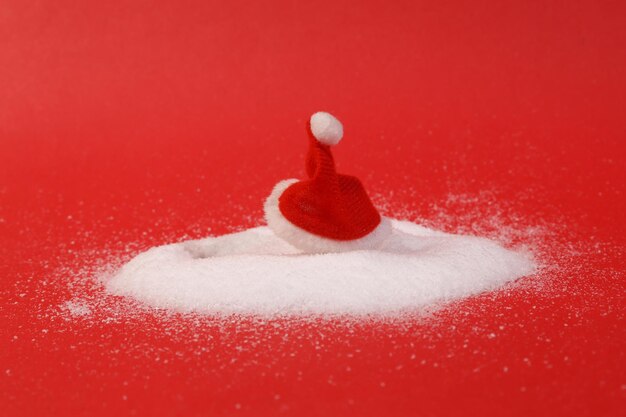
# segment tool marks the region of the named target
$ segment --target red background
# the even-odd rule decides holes
[[[624,307],[626,76],[626,8],[623,1],[271,1],[38,1],[4,0],[0,5],[0,405],[2,416],[135,415],[369,415],[373,416],[444,415],[619,415],[625,410]],[[415,217],[447,229],[489,233],[490,224],[521,231],[516,240],[531,244],[549,268],[523,285],[458,302],[430,317],[396,321],[272,320],[203,318],[138,311],[104,295],[89,274],[106,263],[118,263],[152,245],[243,228],[262,223],[262,201],[277,181],[303,173],[304,121],[314,110],[333,111],[344,123],[347,135],[335,154],[340,170],[358,175],[390,215]],[[75,318],[62,309],[65,302],[87,291],[93,313]],[[524,229],[537,224],[545,231],[526,239]]]

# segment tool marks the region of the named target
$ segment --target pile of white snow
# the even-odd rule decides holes
[[[393,234],[384,249],[322,254],[304,254],[277,237],[266,227],[258,227],[234,234],[185,242],[153,248],[135,257],[107,282],[107,290],[113,294],[131,297],[151,306],[178,311],[211,314],[230,314],[234,313],[268,315],[348,314],[363,315],[411,311],[436,302],[465,297],[493,289],[535,271],[535,265],[530,254],[506,249],[495,242],[484,238],[442,233],[405,221],[391,220]]]

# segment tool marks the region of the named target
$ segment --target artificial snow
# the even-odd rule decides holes
[[[123,266],[106,284],[107,290],[113,294],[131,297],[150,306],[177,311],[211,314],[302,315],[366,315],[396,313],[415,310],[434,303],[456,299],[487,291],[534,272],[536,267],[529,254],[504,248],[494,241],[479,237],[449,234],[429,229],[410,222],[389,219],[392,226],[392,236],[382,249],[322,254],[304,254],[274,235],[268,227],[259,227],[232,234],[156,247],[142,253]]]
[[[86,302],[82,301],[70,300],[64,304],[65,309],[73,316],[85,316],[90,314],[91,310],[89,306]]]

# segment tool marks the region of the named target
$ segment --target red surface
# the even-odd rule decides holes
[[[287,2],[259,3],[190,1],[151,2],[9,1],[0,4],[0,408],[2,416],[135,415],[372,415],[449,415],[618,416],[625,410],[624,307],[626,76],[625,2],[570,1],[476,2]],[[388,214],[409,214],[450,230],[521,231],[517,239],[534,247],[549,269],[505,291],[461,301],[429,318],[362,322],[197,318],[122,309],[125,301],[106,297],[88,274],[103,264],[123,260],[152,245],[246,227],[260,222],[262,201],[277,181],[303,169],[302,124],[311,113],[324,108],[336,114],[346,126],[346,138],[335,154],[339,168],[359,176],[369,191],[382,196]],[[85,289],[97,305],[89,316],[72,317],[62,307]]]
[[[381,216],[373,205],[362,184],[359,179],[353,176],[337,173],[335,164],[330,146],[320,143],[313,135],[308,126],[309,148],[305,165],[308,179],[296,182],[283,191],[279,198],[279,210],[289,222],[315,235],[338,240],[352,240],[361,238],[372,232],[381,223]]]

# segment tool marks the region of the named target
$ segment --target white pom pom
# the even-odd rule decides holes
[[[341,139],[343,135],[343,126],[339,120],[329,113],[325,112],[317,112],[311,116],[310,121],[311,130],[316,139],[323,144],[331,146],[336,145]]]

